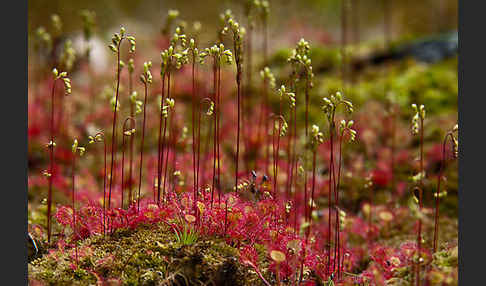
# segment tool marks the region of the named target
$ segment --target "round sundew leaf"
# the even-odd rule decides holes
[[[201,214],[204,213],[205,209],[205,205],[201,202],[197,202],[197,206]]]
[[[379,213],[379,215],[380,219],[381,219],[386,222],[392,221],[393,217],[392,213],[391,213],[387,211],[383,211]]]
[[[188,214],[184,216],[186,217],[185,218],[187,222],[192,223],[196,220],[195,216]]]
[[[280,263],[286,260],[286,257],[284,253],[280,251],[276,250],[272,250],[270,254],[271,257],[275,262]]]
[[[296,253],[300,252],[301,248],[301,241],[297,239],[293,240],[292,240],[287,243],[287,248],[289,248],[293,250]]]
[[[154,204],[148,204],[147,209],[153,211],[153,210],[157,210],[159,208],[158,205]]]
[[[365,215],[369,215],[371,211],[371,207],[370,204],[366,203],[365,203],[362,208],[362,210]]]

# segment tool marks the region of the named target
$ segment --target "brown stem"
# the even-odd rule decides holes
[[[437,188],[435,196],[436,196],[435,212],[434,221],[434,233],[433,246],[433,250],[434,254],[437,250],[438,242],[439,218],[439,209],[440,191],[441,179],[442,179],[446,163],[446,148],[447,140],[449,137],[453,138],[453,134],[450,130],[446,135],[443,142],[442,147],[442,157],[441,164],[438,177],[437,180]]]
[[[51,231],[51,218],[52,196],[52,182],[54,174],[54,116],[54,110],[55,106],[54,102],[55,88],[57,80],[58,79],[54,79],[51,95],[51,107],[50,130],[50,139],[49,154],[50,162],[48,182],[48,189],[47,212],[47,224],[48,240],[48,244],[50,243]]]

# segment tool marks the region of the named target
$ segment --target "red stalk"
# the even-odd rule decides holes
[[[287,150],[288,158],[287,170],[287,174],[286,195],[286,199],[287,201],[290,197],[290,191],[292,184],[292,166],[293,168],[292,160],[293,156],[292,151],[292,139],[294,135],[293,132],[293,128],[290,128],[290,130],[288,138]],[[290,124],[292,124],[294,119],[293,116],[292,107],[290,107],[289,110],[290,120]]]
[[[105,226],[106,210],[106,185],[107,165],[107,159],[106,161],[107,155],[107,149],[105,137],[103,132],[101,131],[96,134],[95,134],[94,138],[98,138],[96,137],[101,136],[103,137],[104,151],[104,163],[103,182],[103,214],[102,223],[103,235],[105,234],[106,230]]]
[[[253,92],[252,87],[252,58],[253,26],[249,16],[250,12],[248,12],[248,27],[247,50],[247,66],[246,75],[247,79],[245,88],[244,97],[251,102],[250,99]],[[242,110],[244,111],[242,115],[243,129],[243,133],[245,136],[243,139],[245,147],[243,156],[244,160],[245,170],[247,174],[250,170],[250,164],[248,155],[250,143],[250,138],[249,134],[252,134],[252,125],[249,121],[251,120],[246,115],[247,107],[245,108],[242,101]],[[245,131],[245,126],[246,127],[246,134]]]
[[[221,163],[220,142],[221,138],[220,124],[221,118],[221,108],[220,110],[221,104],[221,68],[219,65],[217,71],[218,75],[218,79],[217,84],[218,88],[217,99],[218,100],[217,107],[217,131],[217,158],[218,162],[217,169],[218,175],[217,179],[218,195],[218,203],[221,204],[221,185],[220,181],[221,177],[220,171]]]
[[[73,154],[72,161],[72,200],[73,220],[73,236],[75,237],[77,236],[76,225],[75,205],[75,170],[76,154]],[[78,262],[78,251],[77,244],[78,243],[74,242],[75,246],[75,255],[76,265]]]
[[[344,131],[348,130],[349,129],[345,129],[339,138],[339,151],[338,172],[337,178],[336,195],[336,205],[338,208],[339,204],[339,192],[342,162],[342,141],[344,133]],[[341,263],[341,249],[340,230],[340,226],[339,213],[337,213],[336,224],[336,228],[337,234],[336,232],[337,239],[338,271],[338,278],[341,278],[342,274],[341,272],[342,268]]]
[[[144,143],[145,135],[146,111],[147,101],[148,87],[146,81],[144,84],[145,93],[144,94],[144,103],[143,118],[142,129],[141,148],[140,155],[139,176],[138,196],[137,201],[137,212],[139,212],[140,208],[141,189],[142,179],[143,161]]]
[[[196,200],[197,202],[197,185],[196,162],[196,152],[195,123],[196,101],[195,78],[195,55],[193,52],[192,67],[192,142],[193,176],[193,195],[194,211],[197,219]]]
[[[125,154],[125,144],[126,146],[125,138],[126,136],[130,136],[130,137],[134,134],[130,135],[126,135],[125,132],[130,131],[135,128],[136,123],[134,118],[133,117],[130,117],[126,118],[123,125],[122,138],[122,169],[121,171],[122,175],[121,180],[122,184],[121,193],[121,208],[123,209],[124,196],[124,192],[125,182],[124,178]],[[132,126],[128,129],[127,129],[126,123],[130,121]],[[130,204],[130,200],[129,202],[128,206]]]
[[[164,148],[166,152],[165,159],[165,168],[163,180],[163,197],[164,203],[166,200],[166,196],[169,197],[168,192],[166,194],[166,188],[165,188],[167,177],[168,162],[169,152],[169,148],[170,136],[171,138],[173,132],[170,132],[169,137],[167,140],[165,139],[166,135],[168,116],[165,120],[164,126],[163,137],[165,144],[164,143]],[[167,98],[170,98],[170,82],[171,74],[169,71],[167,74]],[[164,156],[163,153],[162,156]]]
[[[160,205],[160,195],[161,175],[162,169],[163,155],[162,140],[161,136],[162,122],[163,118],[162,109],[164,103],[165,97],[165,73],[163,73],[161,81],[162,81],[161,98],[160,116],[159,121],[158,145],[157,177],[157,204]],[[165,138],[165,126],[164,128],[164,140]]]
[[[130,144],[129,142],[130,147],[129,162],[129,188],[128,199],[129,203],[128,206],[129,206],[133,203],[132,190],[133,180],[132,176],[133,166],[133,157],[134,141],[134,137],[133,134],[130,138]],[[130,95],[134,92],[133,91],[132,73],[129,73],[129,93]],[[136,103],[131,103],[130,108],[130,116],[135,119],[135,112],[134,108]]]
[[[201,109],[202,103],[207,100],[210,104],[211,100],[208,98],[203,98],[200,103],[198,110],[197,132],[198,133],[197,138],[197,144],[196,171],[195,182],[196,186],[195,189],[196,191],[195,196],[196,194],[195,200],[197,201],[199,185],[200,164],[200,149],[201,119]],[[196,218],[199,223],[199,213],[196,208],[195,210],[196,214]],[[205,198],[204,196],[203,199]]]
[[[113,114],[112,135],[111,157],[110,178],[109,186],[108,205],[109,210],[111,207],[111,197],[113,178],[114,160],[114,156],[116,153],[116,143],[115,145],[116,137],[116,127],[117,117],[118,97],[119,93],[120,75],[121,71],[120,60],[120,46],[123,39],[119,41],[119,42],[117,46],[117,82],[115,98],[115,105]]]
[[[293,123],[293,134],[292,132],[294,142],[293,147],[292,155],[292,160],[291,164],[292,164],[290,175],[291,175],[291,184],[290,189],[292,189],[292,183],[294,187],[294,204],[297,209],[297,201],[296,182],[297,178],[296,174],[294,174],[297,169],[296,149],[296,145],[295,143],[297,131],[296,112],[296,108],[294,108],[292,117]],[[297,212],[295,212],[294,221],[294,231],[296,234],[297,230]],[[297,90],[295,89],[296,96],[297,98]]]
[[[333,154],[334,146],[334,131],[335,127],[334,120],[334,111],[333,111],[330,123],[330,151],[329,174],[329,182],[328,189],[329,187],[328,200],[328,244],[327,248],[328,252],[328,257],[327,272],[330,276],[331,254],[331,230],[332,232],[331,225],[331,220],[332,212],[331,214],[332,204],[333,180],[334,158]]]
[[[236,147],[235,170],[235,193],[239,192],[237,188],[238,182],[238,176],[239,158],[241,123],[241,111],[243,107],[243,100],[241,96],[241,83],[242,71],[241,60],[240,56],[238,52],[236,40],[234,42],[235,58],[237,69],[236,79],[237,89],[237,103],[238,107],[237,114],[237,138]]]
[[[213,101],[215,105],[215,114],[213,122],[214,129],[213,138],[213,169],[212,178],[211,199],[211,207],[212,209],[214,199],[215,181],[216,171],[217,143],[217,133],[218,135],[217,121],[218,115],[217,117],[218,112],[217,91],[217,62],[216,58],[214,58],[213,69],[213,86],[214,90],[213,97]]]
[[[264,112],[265,138],[265,142],[264,140],[266,153],[265,154],[265,172],[268,172],[269,160],[268,127],[268,112]],[[265,18],[263,25],[263,31],[264,37],[263,44],[263,48],[264,66],[268,66],[268,24]],[[269,105],[268,94],[268,83],[267,79],[264,83],[264,104],[267,109]]]
[[[174,193],[175,190],[175,176],[173,176],[174,171],[176,170],[177,146],[177,131],[176,120],[172,120],[172,117],[170,121],[170,123],[171,133],[170,131],[169,137],[171,138],[172,146],[172,165],[169,179],[171,184],[171,188]],[[173,86],[174,85],[173,89],[175,89],[176,85],[176,78],[174,74]],[[175,105],[172,112],[175,116],[176,112],[176,106]],[[174,95],[175,97],[175,92]]]
[[[310,233],[311,227],[311,222],[312,222],[311,218],[313,209],[314,201],[315,182],[316,172],[316,157],[317,151],[315,151],[314,153],[313,151],[313,156],[312,169],[313,167],[312,176],[311,196],[311,202],[312,202],[310,207],[308,221],[309,221],[309,225],[306,237],[306,241],[307,240]]]
[[[420,115],[420,187],[418,188],[419,192],[419,210],[421,213],[423,205],[422,198],[423,183],[424,161],[423,152],[424,130],[423,131],[424,123],[424,118]],[[420,284],[420,268],[421,246],[421,242],[422,238],[421,233],[422,229],[422,221],[419,216],[418,222],[417,245],[418,257],[418,261],[416,271],[416,285],[419,286]]]

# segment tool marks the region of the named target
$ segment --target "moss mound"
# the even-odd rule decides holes
[[[171,229],[163,224],[139,227],[135,230],[120,230],[105,238],[101,236],[89,238],[79,243],[77,249],[78,264],[72,262],[76,256],[76,249],[65,247],[60,243],[58,249],[49,251],[51,252],[29,263],[29,279],[32,285],[91,285],[95,284],[104,285],[262,285],[256,274],[237,260],[238,250],[217,239],[207,239],[199,238],[195,243],[188,245],[178,242]]]

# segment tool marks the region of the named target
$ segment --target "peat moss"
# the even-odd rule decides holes
[[[57,249],[29,263],[29,279],[31,283],[35,281],[47,285],[92,285],[101,282],[116,285],[262,285],[256,274],[238,261],[238,250],[228,245],[220,239],[199,238],[197,242],[191,245],[182,245],[176,241],[172,231],[164,224],[152,226],[142,226],[134,230],[120,230],[111,235],[104,238],[100,236],[88,238],[78,244],[78,264],[75,263],[75,252],[73,248]]]

